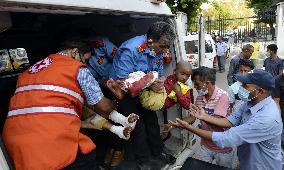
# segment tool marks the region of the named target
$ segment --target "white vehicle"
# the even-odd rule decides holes
[[[194,35],[192,35],[184,36],[183,39],[185,51],[185,54],[182,55],[183,60],[188,61],[192,64],[193,67],[198,67],[199,58],[198,55],[198,34]],[[203,66],[207,66],[205,67],[213,68],[213,64],[214,58],[216,55],[216,50],[215,43],[210,34],[205,34],[205,53],[203,63],[200,64]]]

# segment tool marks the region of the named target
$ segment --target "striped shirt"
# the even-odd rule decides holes
[[[214,91],[211,97],[208,101],[206,100],[205,96],[197,96],[196,101],[196,105],[203,108],[207,114],[220,117],[224,117],[228,116],[229,104],[229,98],[227,92],[223,90],[216,86],[215,87]],[[221,148],[217,146],[212,142],[208,140],[202,139],[201,144],[213,151],[223,153],[229,152],[233,149],[229,148]],[[217,127],[206,123],[207,122],[201,121],[201,129],[210,131],[214,131],[223,132],[224,128]]]

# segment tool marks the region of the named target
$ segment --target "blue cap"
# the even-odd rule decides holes
[[[264,70],[260,69],[256,69],[244,75],[240,74],[237,74],[236,77],[237,80],[242,83],[249,84],[254,84],[260,87],[269,91],[273,90],[275,87],[275,80],[273,76],[271,74]]]

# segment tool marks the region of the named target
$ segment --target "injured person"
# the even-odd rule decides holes
[[[118,126],[114,125],[106,119],[101,116],[85,105],[83,108],[83,115],[82,119],[88,120],[89,121],[99,130],[106,130],[110,131],[118,136],[123,139],[127,140],[130,138],[130,134],[135,127],[136,123],[136,122],[139,118],[138,115],[134,114],[131,114],[127,117],[126,117],[119,113],[115,110],[112,111],[109,116],[109,119],[116,123],[121,124],[121,126]],[[84,128],[83,124],[82,127]]]
[[[158,72],[154,71],[152,71],[146,74],[145,73],[141,71],[137,71],[137,72],[130,73],[127,79],[114,81],[115,80],[108,80],[107,85],[110,90],[116,95],[114,96],[120,96],[122,97],[118,99],[122,99],[125,93],[128,93],[131,97],[135,97],[139,95],[140,101],[143,107],[150,110],[155,111],[162,109],[164,105],[167,95],[166,90],[164,89],[159,92],[155,92],[147,88],[157,79],[158,79]]]

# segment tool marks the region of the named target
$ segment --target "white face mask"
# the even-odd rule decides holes
[[[149,55],[154,56],[156,56],[156,52],[152,49],[151,51],[150,49]]]
[[[208,94],[208,88],[205,88],[203,85],[203,88],[198,90],[197,91],[198,95],[201,96],[206,96],[204,95]]]
[[[266,54],[265,55],[269,57],[270,57],[270,52],[266,52]]]

